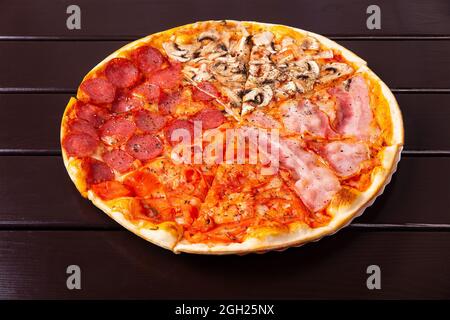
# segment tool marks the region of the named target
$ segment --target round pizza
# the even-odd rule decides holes
[[[298,246],[336,232],[365,210],[382,192],[397,167],[403,144],[403,126],[401,113],[392,92],[367,66],[365,61],[336,43],[320,35],[286,26],[228,20],[199,22],[154,34],[133,42],[116,51],[91,70],[81,82],[75,98],[70,98],[61,123],[61,141],[64,164],[79,192],[121,225],[148,241],[173,251],[206,254],[242,254]]]

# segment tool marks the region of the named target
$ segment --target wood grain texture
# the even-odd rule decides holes
[[[177,255],[148,243],[129,233],[120,231],[36,232],[0,232],[0,269],[0,298],[33,299],[105,299],[109,298],[162,299],[374,299],[414,299],[447,298],[450,294],[450,275],[447,268],[450,263],[450,240],[448,233],[412,232],[367,232],[356,230],[347,230],[338,234],[299,248],[291,248],[284,252],[273,252],[261,255],[231,256],[213,256]],[[66,267],[74,264],[81,268],[81,290],[67,290],[66,285]],[[381,268],[381,290],[368,290],[366,286],[366,267],[376,264]]]
[[[105,228],[117,227],[116,223],[111,220],[89,202],[81,197],[70,180],[60,157],[38,156],[34,157],[12,156],[0,157],[0,176],[2,177],[0,185],[0,228],[29,227],[51,228],[60,227]],[[443,224],[450,225],[450,215],[448,215],[448,191],[450,187],[450,158],[434,157],[430,158],[404,158],[400,163],[398,171],[382,196],[359,218],[355,220],[356,223],[385,224],[398,224],[407,226],[411,224]]]
[[[68,88],[75,91],[85,74],[108,55],[129,42],[119,41],[2,41],[0,45],[0,88]],[[351,50],[367,61],[372,69],[392,88],[441,88],[450,89],[450,79],[446,66],[450,65],[450,40],[405,40],[401,41],[381,40],[374,41],[366,40],[347,40],[338,42]],[[11,61],[20,61],[20,63],[11,63]]]
[[[71,94],[0,94],[0,149],[4,152],[29,152],[50,151],[54,153],[60,153],[59,134],[61,117]],[[448,130],[448,120],[450,116],[450,94],[402,94],[395,94],[403,112],[406,138],[405,150],[412,151],[426,151],[439,150],[450,151],[450,130]]]
[[[4,0],[0,14],[0,36],[60,36],[69,37],[92,36],[107,36],[112,37],[145,35],[179,25],[201,20],[222,19],[252,20],[290,25],[329,35],[345,36],[350,35],[450,35],[450,23],[448,16],[450,4],[445,0],[422,1],[380,0],[375,3],[381,8],[382,20],[381,30],[368,30],[366,26],[366,8],[374,2],[367,0],[325,0],[319,1],[311,0],[276,2],[269,0],[230,0],[226,1],[196,0],[187,1],[171,0],[154,0],[150,1],[130,0],[111,0],[107,2],[79,0],[75,3],[81,8],[82,26],[81,30],[67,30],[66,25],[66,8],[75,2],[68,0],[58,1]]]

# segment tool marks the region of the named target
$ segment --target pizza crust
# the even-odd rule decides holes
[[[72,180],[82,195],[90,200],[100,209],[125,228],[148,241],[177,253],[184,252],[198,254],[244,254],[252,252],[262,253],[272,250],[280,250],[318,240],[327,235],[333,234],[350,223],[355,218],[362,214],[366,208],[372,204],[379,195],[383,193],[385,187],[390,181],[400,159],[404,140],[403,123],[400,109],[394,96],[387,86],[367,66],[366,62],[352,52],[333,41],[320,35],[300,29],[278,25],[253,22],[241,22],[246,26],[264,27],[270,30],[277,27],[289,28],[303,35],[315,37],[322,44],[329,48],[339,51],[345,59],[356,67],[357,72],[361,72],[380,85],[382,94],[388,102],[392,124],[392,132],[391,145],[382,150],[382,166],[372,173],[372,183],[366,191],[359,193],[357,197],[349,203],[331,203],[329,210],[334,216],[328,225],[316,228],[310,228],[304,225],[293,225],[289,233],[275,233],[262,237],[250,237],[241,243],[219,244],[209,244],[190,243],[185,240],[178,241],[178,236],[171,230],[160,225],[157,229],[153,228],[142,227],[138,221],[132,221],[126,218],[123,213],[113,210],[107,203],[96,196],[92,191],[88,191],[79,176],[81,170],[71,163],[64,150],[62,152],[64,164]],[[85,76],[84,80],[92,75],[109,61],[114,58],[122,56],[124,52],[141,46],[155,37],[165,34],[172,34],[181,28],[188,28],[205,23],[211,23],[215,21],[206,21],[186,25],[157,33],[135,41],[114,52],[97,65]],[[66,107],[61,126],[61,142],[63,138],[66,126],[66,115],[72,107],[76,100],[72,98]],[[233,23],[238,23],[238,21],[226,20]]]

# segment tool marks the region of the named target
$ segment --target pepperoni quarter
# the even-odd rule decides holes
[[[96,128],[102,125],[110,116],[109,112],[104,108],[99,107],[91,104],[84,104],[78,101],[75,107],[75,112],[78,118],[85,120],[92,124]]]
[[[221,125],[225,120],[225,118],[222,112],[218,110],[214,109],[205,109],[196,114],[192,119],[194,121],[201,121],[202,125],[202,129],[206,130],[209,129],[215,128]]]
[[[99,141],[91,136],[87,134],[83,133],[71,133],[66,136],[62,141],[62,145],[69,156],[81,157],[85,157],[93,154],[97,147],[99,143]]]
[[[173,146],[183,141],[184,142],[190,144],[193,142],[194,136],[194,126],[191,121],[185,120],[175,120],[166,128],[165,133],[166,138],[172,146]]]
[[[116,113],[122,113],[127,112],[131,110],[142,108],[144,105],[144,101],[141,99],[135,96],[131,95],[123,95],[118,98],[112,105],[112,111]]]
[[[181,64],[175,63],[170,66],[164,69],[158,71],[152,74],[148,77],[148,81],[158,86],[162,89],[173,89],[177,87],[181,84],[182,77],[181,70]]]
[[[160,155],[163,151],[163,147],[162,143],[158,137],[150,134],[144,135],[137,135],[133,137],[127,142],[126,147],[127,152],[133,156],[137,159],[144,161],[152,159]]]
[[[101,78],[92,78],[87,80],[86,80],[81,84],[80,88],[83,93],[87,96],[89,101],[93,103],[102,104],[110,103],[114,101],[115,95],[115,88],[108,80]]]
[[[86,175],[86,182],[89,184],[95,184],[100,183],[105,181],[109,181],[114,179],[114,174],[110,168],[103,162],[92,158],[85,158],[82,165],[87,174]]]
[[[146,110],[139,110],[135,115],[135,121],[138,128],[143,131],[147,133],[153,133],[157,132],[164,127],[166,123],[166,119],[165,117],[155,113],[150,112]]]
[[[119,149],[115,149],[107,152],[102,155],[103,159],[109,167],[121,173],[123,173],[129,171],[132,166],[134,159],[133,157],[124,151]]]
[[[160,52],[159,50],[153,47],[149,46],[142,46],[134,51],[132,54],[134,60],[141,71],[147,74],[151,73],[161,68],[165,60],[164,56]]]
[[[162,93],[158,106],[158,108],[161,113],[166,115],[171,113],[175,111],[177,105],[180,101],[181,100],[181,96],[179,92],[172,92],[174,93],[165,94],[167,93]]]
[[[157,85],[148,82],[144,82],[132,90],[132,94],[135,95],[143,97],[148,103],[154,103],[159,101],[160,95],[161,94],[160,89]]]
[[[127,59],[123,58],[115,58],[108,62],[105,70],[105,74],[109,81],[114,85],[119,88],[126,88],[132,86],[139,78],[139,72],[136,66],[132,62]]]
[[[193,92],[193,99],[196,101],[210,101],[214,99],[219,96],[219,93],[215,86],[209,82],[205,81],[198,84],[198,87],[194,87]]]
[[[125,143],[133,134],[137,126],[131,121],[125,118],[121,117],[117,117],[109,120],[100,128],[102,141],[108,145],[119,145]]]

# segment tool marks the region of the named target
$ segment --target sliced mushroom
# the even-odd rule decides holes
[[[215,41],[219,40],[220,36],[220,34],[215,30],[209,30],[202,32],[198,37],[198,41],[202,41],[207,40]]]
[[[255,46],[269,46],[272,44],[274,36],[271,32],[265,31],[267,32],[263,32],[253,35],[252,39]]]
[[[249,66],[249,75],[250,81],[261,84],[266,83],[271,83],[275,81],[280,73],[275,67],[272,63],[268,63],[264,64],[253,64]]]
[[[212,77],[212,75],[208,72],[207,65],[208,64],[202,63],[199,67],[185,66],[183,70],[183,71],[188,77],[196,82],[209,81]]]
[[[295,40],[293,38],[289,37],[284,37],[281,42],[281,46],[284,47],[286,47],[294,44],[295,42]]]
[[[229,77],[233,75],[233,73],[226,62],[222,61],[217,61],[217,60],[210,66],[211,70],[214,74],[226,77]]]
[[[231,44],[230,45],[230,52],[233,56],[237,56],[241,59],[245,59],[250,53],[250,36],[243,36],[239,41],[235,41]]]
[[[306,78],[316,79],[320,73],[320,69],[318,64],[314,61],[310,60],[299,60],[294,63],[289,65],[288,68],[289,75],[293,78],[300,79],[308,79]]]
[[[313,59],[332,59],[334,56],[334,54],[332,50],[324,50],[319,52],[313,56]]]
[[[312,61],[314,60],[311,60],[307,61],[308,68],[309,70],[314,76],[316,78],[318,77],[320,72],[320,68],[316,61]]]
[[[270,54],[276,53],[275,46],[273,41],[274,37],[272,33],[265,31],[267,32],[262,32],[254,35],[252,36],[252,40],[253,44],[252,55],[257,54],[255,55],[262,56],[270,56]]]
[[[301,45],[301,48],[305,50],[309,50],[316,51],[320,49],[320,45],[317,39],[316,39],[312,37],[308,37],[304,39]]]
[[[227,48],[224,44],[216,42],[209,42],[205,45],[201,45],[200,50],[196,51],[194,55],[197,55],[197,59],[201,57],[207,60],[213,61],[213,60],[217,58],[225,55],[229,52]]]
[[[193,56],[196,51],[200,48],[200,44],[199,43],[187,44],[182,45],[175,42],[167,42],[162,44],[163,47],[169,57],[175,60],[182,62],[186,62],[190,60]]]
[[[226,86],[222,86],[221,89],[222,93],[230,100],[230,103],[232,107],[237,107],[241,106],[241,92],[243,92],[239,89],[232,89]]]
[[[277,89],[276,90],[276,94],[278,98],[287,98],[293,95],[297,92],[297,88],[296,84],[292,81],[288,81],[282,85]]]
[[[187,57],[188,51],[184,49],[179,48],[177,44],[173,42],[167,42],[162,44],[163,47],[169,57],[175,60],[182,62],[186,62],[190,60],[190,59],[191,58]]]
[[[272,88],[268,85],[251,89],[248,93],[244,95],[243,100],[244,104],[245,103],[251,104],[258,107],[263,107],[269,104],[273,97],[273,92]]]
[[[272,61],[273,61],[278,65],[282,66],[294,60],[295,57],[293,51],[289,49],[284,49],[286,50],[282,50],[271,56]]]
[[[219,82],[224,85],[243,85],[245,82],[246,78],[241,74],[233,74],[232,76],[226,77],[218,75],[214,75],[214,78]]]
[[[351,74],[353,72],[353,68],[348,65],[344,63],[334,62],[326,64],[321,68],[321,75],[319,79],[319,83],[326,83],[347,75]]]
[[[288,81],[290,82],[285,83],[282,87],[281,89],[289,93],[290,94],[291,94],[295,93],[296,89],[295,83],[292,81]]]
[[[241,113],[242,117],[243,116],[249,113],[255,109],[256,108],[252,105],[248,103],[243,102],[245,103],[242,104]]]

